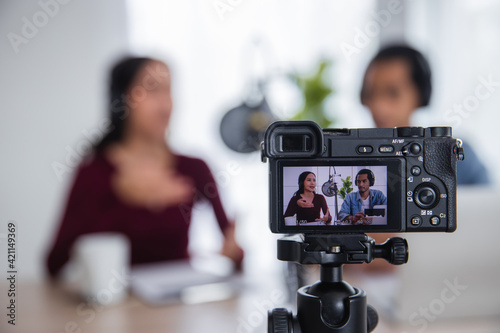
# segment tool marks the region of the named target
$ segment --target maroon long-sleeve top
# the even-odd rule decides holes
[[[298,206],[297,201],[303,199],[300,194],[294,195],[290,200],[286,210],[283,217],[288,217],[297,214],[297,221],[304,220],[310,222],[315,221],[315,219],[320,218],[320,211],[322,210],[324,215],[326,215],[328,208],[327,203],[325,199],[322,195],[315,193],[312,202],[314,206],[305,208]],[[331,221],[331,215],[328,220]]]
[[[168,207],[158,211],[152,211],[146,208],[128,205],[117,197],[111,186],[111,179],[116,169],[106,158],[102,153],[96,153],[85,159],[78,169],[57,234],[47,259],[47,267],[50,275],[54,277],[68,260],[72,245],[77,238],[84,234],[102,232],[119,232],[123,234],[129,239],[131,246],[131,264],[154,262],[188,258],[188,232],[193,206],[198,200],[205,199],[211,203],[221,230],[225,229],[229,224],[227,217],[223,209],[214,178],[206,164],[202,160],[179,155],[175,156],[177,172],[192,179],[196,189],[196,194],[192,202],[185,204]]]

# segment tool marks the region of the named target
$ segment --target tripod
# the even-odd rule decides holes
[[[278,260],[291,261],[303,264],[320,264],[321,270],[321,279],[314,284],[300,288],[297,292],[297,314],[295,318],[290,311],[284,308],[276,308],[268,313],[268,333],[365,333],[373,331],[378,322],[378,316],[375,310],[366,304],[366,292],[359,288],[353,287],[343,280],[342,273],[342,264],[369,263],[375,258],[383,258],[392,264],[398,265],[406,263],[408,259],[408,246],[406,240],[398,237],[388,239],[384,244],[376,245],[373,239],[364,234],[326,234],[322,235],[299,235],[287,236],[278,240]]]

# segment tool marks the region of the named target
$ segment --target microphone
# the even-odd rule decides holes
[[[333,218],[336,220],[338,217],[338,197],[337,199],[338,191],[338,187],[334,177],[337,176],[341,177],[341,174],[336,175],[336,170],[334,166],[329,167],[329,177],[328,181],[323,184],[322,189],[323,194],[328,197],[333,197],[334,195],[334,214]],[[333,175],[332,172],[332,168],[333,170]]]
[[[338,190],[338,188],[336,182],[334,181],[334,177],[337,176],[336,171],[334,167],[330,167],[329,173],[329,177],[328,181],[324,183],[322,187],[322,191],[325,196],[330,197],[334,196]],[[332,176],[331,169],[333,168],[334,172]],[[338,176],[341,176],[340,173]]]
[[[332,197],[334,194],[334,184],[332,181],[328,181],[323,184],[322,189],[323,194],[328,197]]]

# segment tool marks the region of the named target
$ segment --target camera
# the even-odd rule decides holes
[[[273,233],[297,234],[396,232],[453,232],[456,228],[456,162],[464,158],[460,140],[453,138],[451,127],[406,127],[371,129],[322,129],[313,121],[279,121],[271,124],[266,131],[262,149],[262,158],[269,161],[270,193],[270,228]]]

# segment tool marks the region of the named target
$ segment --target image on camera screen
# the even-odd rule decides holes
[[[283,167],[283,218],[285,226],[304,226],[387,225],[387,166],[382,165],[370,166],[287,166]]]

